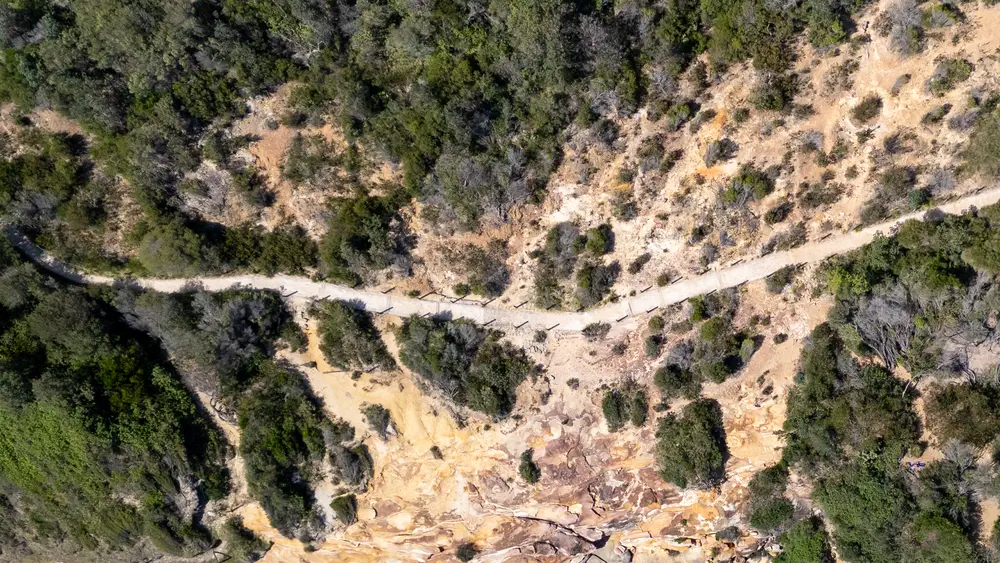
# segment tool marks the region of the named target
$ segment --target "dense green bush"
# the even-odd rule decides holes
[[[639,427],[645,424],[648,411],[648,401],[644,385],[640,385],[630,378],[605,391],[602,401],[602,410],[610,432],[616,432],[622,429],[629,421],[634,426]]]
[[[784,551],[774,559],[775,563],[799,563],[803,562],[818,563],[832,563],[834,559],[830,547],[829,537],[820,519],[815,517],[801,519],[778,537]]]
[[[654,375],[654,382],[660,390],[663,398],[667,400],[677,398],[695,399],[701,394],[701,378],[691,370],[675,364],[668,364],[658,369]]]
[[[368,423],[370,428],[384,440],[388,438],[388,430],[392,421],[390,413],[384,406],[377,404],[372,404],[364,407],[362,411]]]
[[[349,284],[355,284],[372,280],[381,271],[391,266],[404,267],[408,270],[409,259],[408,254],[411,242],[404,231],[397,211],[402,193],[397,191],[388,190],[390,194],[386,196],[373,196],[360,193],[350,198],[335,199],[331,204],[333,215],[329,222],[329,229],[319,244],[319,255],[327,276],[336,281]]]
[[[319,407],[309,395],[303,377],[268,362],[260,365],[256,383],[239,401],[238,418],[241,433],[240,452],[243,456],[248,486],[251,494],[260,501],[272,525],[287,537],[296,537],[311,517],[315,499],[309,484],[326,452],[324,429],[332,425],[324,418]]]
[[[794,266],[787,266],[768,276],[765,280],[766,287],[770,293],[779,294],[790,284],[794,281],[799,269]]]
[[[660,419],[656,434],[657,440],[656,457],[661,477],[665,480],[683,488],[690,486],[709,487],[724,480],[724,465],[728,456],[720,406],[716,401],[709,399],[699,399],[685,406],[680,417],[671,413]]]
[[[229,493],[228,473],[225,467],[226,444],[222,434],[203,414],[154,340],[124,324],[123,318],[90,291],[60,284],[29,269],[4,238],[0,243],[0,275],[4,288],[0,311],[0,372],[4,384],[0,399],[0,478],[4,483],[0,504],[4,533],[0,541],[5,553],[21,560],[37,550],[130,550],[145,537],[161,552],[179,556],[193,556],[212,545],[207,530],[186,515],[189,501],[177,483],[199,483],[195,510]]]
[[[506,342],[501,342],[499,333],[484,330],[467,320],[447,321],[415,317],[407,318],[399,330],[400,360],[409,368],[423,377],[457,403],[496,417],[505,417],[514,406],[517,386],[532,372],[534,366],[523,351]]]
[[[743,205],[750,200],[758,201],[764,198],[772,192],[774,188],[773,180],[765,173],[757,169],[751,164],[743,164],[736,175],[731,178],[729,184],[721,193],[722,202],[727,206],[738,205]]]
[[[523,479],[529,484],[533,484],[538,482],[541,476],[541,471],[533,459],[533,450],[529,448],[523,452],[520,457],[520,461],[518,470],[521,477]]]
[[[942,58],[938,63],[933,74],[928,80],[928,89],[933,93],[937,95],[941,95],[953,89],[959,83],[969,79],[975,67],[967,60],[960,58]]]
[[[963,384],[931,387],[926,394],[926,408],[927,424],[936,437],[944,442],[951,439],[956,439],[964,443],[983,448],[1000,435],[1000,390],[991,385]]]
[[[883,104],[881,97],[876,94],[869,94],[851,109],[851,115],[854,120],[860,124],[866,123],[876,118],[881,112]]]
[[[220,539],[226,542],[225,551],[236,563],[252,563],[262,557],[269,547],[268,543],[263,540],[253,532],[244,526],[242,518],[238,516],[232,516],[225,520],[219,531]]]
[[[390,370],[396,367],[395,361],[388,352],[379,332],[374,325],[372,315],[364,310],[354,308],[343,302],[335,300],[316,303],[310,313],[318,319],[319,347],[328,363],[342,370],[367,370],[371,369]]]
[[[784,495],[787,486],[788,474],[787,468],[781,465],[776,465],[767,468],[755,474],[748,485],[749,499],[749,508],[748,515],[751,526],[759,530],[766,531],[779,529],[793,517],[793,505]]]
[[[348,526],[356,522],[357,518],[357,501],[355,495],[351,494],[346,494],[334,498],[331,502],[331,507],[338,520],[343,524]]]

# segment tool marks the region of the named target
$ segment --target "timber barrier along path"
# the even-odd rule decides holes
[[[210,291],[221,291],[236,285],[277,291],[306,300],[336,299],[374,313],[405,317],[413,315],[468,319],[482,325],[501,325],[519,328],[527,325],[534,329],[577,331],[592,323],[625,323],[632,326],[634,316],[697,296],[765,277],[784,267],[820,261],[830,256],[854,250],[870,242],[878,232],[889,234],[904,221],[923,218],[925,210],[862,229],[824,238],[786,251],[775,252],[764,256],[737,260],[729,266],[722,267],[629,297],[621,297],[618,302],[581,312],[561,312],[502,307],[450,300],[434,301],[371,290],[355,289],[331,283],[314,281],[306,277],[245,275],[167,279],[153,278],[129,279],[132,283],[161,292],[177,292],[189,284],[198,284]],[[113,284],[116,278],[81,273],[51,257],[14,228],[8,226],[7,235],[18,249],[38,264],[56,275],[77,283]],[[1000,187],[987,189],[981,188],[966,196],[943,202],[935,208],[954,215],[971,207],[981,207],[1000,201]]]

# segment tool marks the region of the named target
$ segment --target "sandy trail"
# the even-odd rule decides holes
[[[220,291],[238,284],[259,289],[276,290],[287,296],[294,295],[300,299],[337,299],[371,312],[402,317],[427,315],[453,319],[464,318],[483,324],[579,331],[589,324],[599,322],[632,326],[635,322],[634,316],[696,296],[763,278],[786,266],[815,262],[859,248],[872,240],[877,233],[888,233],[907,220],[922,219],[924,212],[920,211],[864,229],[830,237],[789,250],[745,260],[658,288],[589,311],[579,312],[553,312],[526,309],[531,305],[514,308],[461,300],[456,301],[413,298],[395,294],[355,289],[302,277],[247,275],[169,279],[145,278],[129,280],[144,287],[163,292],[177,292],[186,285],[196,283],[211,291]],[[14,244],[34,261],[55,274],[78,283],[111,284],[117,280],[111,277],[82,274],[48,255],[15,229],[9,227],[6,232]],[[1000,187],[993,187],[940,205],[936,208],[948,213],[959,213],[971,207],[981,207],[1000,201]]]

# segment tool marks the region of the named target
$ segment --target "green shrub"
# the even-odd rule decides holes
[[[643,268],[651,259],[651,254],[647,252],[640,255],[628,265],[627,270],[630,274],[634,275],[639,273]]]
[[[505,417],[514,406],[517,386],[531,373],[534,365],[522,350],[506,342],[501,342],[499,333],[486,331],[467,320],[448,321],[416,317],[409,317],[400,328],[397,339],[400,344],[400,360],[409,368],[424,378],[458,403],[495,417]]]
[[[749,496],[749,519],[751,526],[759,530],[767,531],[779,529],[793,517],[793,505],[784,495],[786,490],[788,475],[787,469],[780,465],[776,465],[765,469],[757,473],[748,484]]]
[[[353,197],[336,199],[331,202],[332,212],[328,230],[319,244],[319,255],[327,276],[336,281],[352,285],[371,279],[379,272],[394,264],[405,263],[408,258],[408,239],[402,231],[401,223],[397,210],[403,193],[393,190],[388,190],[391,194],[381,197],[359,194]]]
[[[764,198],[774,190],[774,184],[770,177],[750,164],[743,164],[738,172],[730,181],[727,187],[722,193],[721,197],[724,205],[741,205],[751,199],[758,201]]]
[[[968,80],[974,70],[974,66],[967,60],[960,58],[943,58],[939,60],[934,72],[928,80],[928,89],[934,94],[939,96],[955,88],[957,84]]]
[[[343,524],[348,526],[356,522],[357,518],[357,501],[355,495],[351,494],[336,497],[332,500],[330,505],[338,520]]]
[[[611,325],[607,323],[591,323],[583,328],[582,333],[589,341],[596,341],[605,338],[611,329]]]
[[[765,223],[772,225],[783,222],[790,215],[794,208],[794,203],[786,201],[776,205],[767,211],[764,216]]]
[[[654,375],[654,382],[659,389],[664,400],[679,398],[694,400],[701,394],[701,381],[692,371],[675,364],[669,364],[658,369]]]
[[[529,448],[523,452],[520,457],[519,470],[518,468],[519,474],[528,484],[534,484],[538,482],[541,476],[541,471],[533,459],[533,450]]]
[[[864,124],[878,117],[881,112],[883,104],[881,97],[876,94],[869,94],[860,102],[851,109],[851,116],[857,123]]]
[[[945,118],[952,108],[951,104],[944,104],[934,108],[925,114],[921,119],[921,124],[927,126],[938,124]]]
[[[319,346],[329,364],[343,370],[390,370],[396,368],[396,362],[388,352],[379,332],[374,325],[372,314],[365,311],[353,308],[341,301],[317,302],[309,312],[318,319]]]
[[[602,410],[610,432],[616,432],[622,429],[628,421],[634,426],[639,427],[643,426],[646,420],[648,409],[648,403],[645,388],[631,379],[627,379],[606,391],[602,399]]]
[[[798,563],[802,562],[819,563],[832,563],[834,559],[830,547],[829,537],[821,520],[815,516],[797,521],[790,529],[778,536],[783,550],[774,560],[775,563]]]
[[[473,560],[479,552],[473,543],[465,542],[456,547],[456,558],[465,563]]]
[[[716,401],[708,399],[700,399],[685,406],[680,417],[671,413],[660,419],[656,436],[658,441],[656,455],[661,477],[665,480],[683,488],[690,486],[709,487],[722,481],[724,477],[724,465],[728,456],[722,419],[721,409]]]
[[[780,294],[788,285],[794,281],[799,269],[794,266],[787,266],[770,275],[764,281],[769,292],[775,294]]]
[[[226,552],[236,563],[251,563],[261,558],[270,545],[243,525],[243,519],[238,516],[231,516],[220,526],[219,537],[226,542]]]
[[[585,232],[585,248],[592,256],[599,256],[607,253],[611,251],[613,246],[613,233],[610,225],[603,224],[595,228],[589,229]]]
[[[691,103],[687,102],[683,102],[672,106],[667,111],[664,116],[668,130],[673,131],[678,131],[685,123],[691,119],[695,111]]]
[[[984,447],[993,441],[1000,433],[1000,391],[988,385],[961,384],[963,385],[932,386],[926,393],[927,424],[936,437],[944,442],[953,439],[979,447]]]
[[[362,411],[368,423],[370,428],[384,440],[388,439],[388,429],[392,421],[390,413],[386,408],[378,404],[372,404],[364,407]]]

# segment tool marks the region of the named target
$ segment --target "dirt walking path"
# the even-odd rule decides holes
[[[298,300],[338,299],[371,312],[396,316],[427,315],[456,319],[464,318],[483,324],[579,331],[591,323],[621,324],[623,328],[635,326],[634,316],[697,296],[765,277],[786,266],[817,262],[830,256],[854,250],[870,242],[877,233],[889,233],[904,221],[923,218],[924,212],[918,212],[860,230],[833,236],[789,250],[749,259],[708,271],[701,275],[680,281],[588,311],[578,312],[553,312],[528,309],[529,303],[520,308],[485,305],[467,300],[438,300],[413,298],[395,294],[355,289],[302,277],[249,275],[171,279],[143,278],[130,281],[147,288],[163,292],[177,292],[188,284],[196,283],[211,291],[220,291],[238,284],[259,289],[276,290],[287,296],[295,295]],[[82,274],[50,257],[14,228],[7,228],[7,234],[18,248],[41,266],[62,277],[78,283],[112,284],[115,278]],[[959,213],[971,207],[980,207],[1000,201],[1000,187],[995,187],[942,204],[936,208],[948,213]]]

